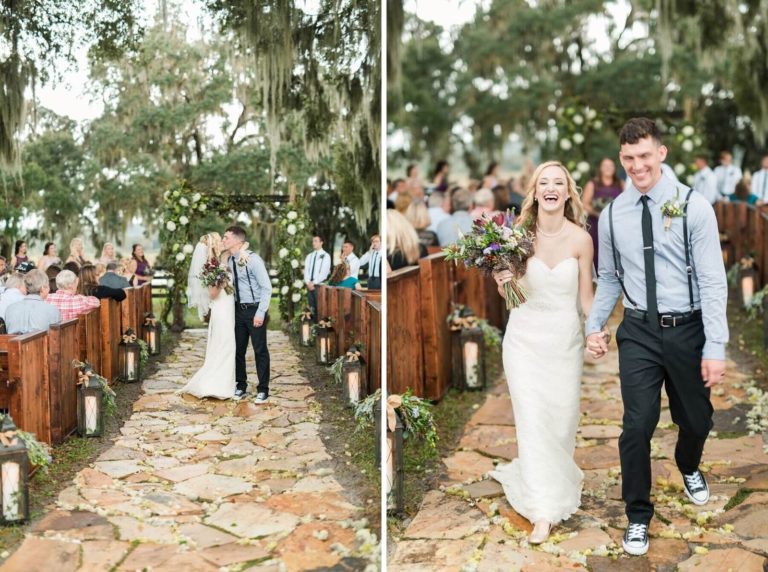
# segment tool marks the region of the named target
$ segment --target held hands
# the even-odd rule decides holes
[[[701,374],[706,388],[710,388],[722,382],[725,374],[725,361],[721,360],[702,359],[701,366]]]
[[[254,316],[253,322],[253,326],[256,327],[261,327],[264,323],[264,317]]]
[[[598,359],[606,355],[608,348],[608,343],[610,334],[605,330],[590,334],[587,338],[587,348],[593,358]]]

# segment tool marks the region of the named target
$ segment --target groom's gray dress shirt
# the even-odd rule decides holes
[[[724,360],[728,333],[726,316],[727,288],[726,275],[719,242],[719,233],[714,211],[703,195],[693,192],[688,207],[689,246],[693,271],[693,292],[694,308],[702,310],[705,339],[702,358]],[[690,308],[683,236],[683,217],[673,217],[670,229],[665,231],[662,205],[668,200],[674,200],[679,187],[679,201],[684,202],[689,187],[675,183],[667,177],[662,177],[648,194],[648,205],[652,217],[657,297],[659,314],[688,312]],[[641,192],[631,187],[613,201],[614,238],[624,271],[624,281],[627,291],[639,310],[646,310],[646,290],[641,222],[642,214]],[[599,217],[599,272],[598,285],[594,301],[585,329],[587,335],[598,332],[607,321],[622,290],[614,269],[607,207]],[[633,308],[632,304],[624,297],[624,308]]]
[[[238,264],[239,255],[230,256],[230,271],[233,265],[237,273],[240,298],[235,302],[244,303],[259,303],[255,316],[263,318],[269,308],[272,292],[271,281],[264,262],[259,255],[247,250],[248,262],[244,267]]]

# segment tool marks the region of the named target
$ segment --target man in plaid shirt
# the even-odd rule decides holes
[[[100,300],[93,296],[85,296],[76,293],[77,288],[78,278],[72,271],[64,270],[57,275],[56,279],[57,291],[46,298],[46,302],[56,306],[60,313],[62,321],[69,320],[100,306]]]

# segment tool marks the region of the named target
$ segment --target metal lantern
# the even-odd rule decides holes
[[[18,437],[16,427],[10,415],[4,415],[0,424],[0,497],[2,501],[2,513],[0,517],[0,525],[14,524],[29,520],[29,460],[26,446],[22,439]]]
[[[300,342],[301,346],[308,347],[312,345],[312,310],[306,306],[302,311],[300,318]]]
[[[452,383],[455,387],[465,390],[475,390],[482,389],[486,386],[484,335],[482,329],[478,326],[476,317],[468,312],[465,316],[454,318],[451,323],[452,337]]]
[[[347,352],[342,363],[342,380],[344,400],[347,405],[354,406],[366,396],[366,386],[365,371],[360,351],[354,344]]]
[[[143,337],[148,347],[148,353],[153,356],[159,355],[161,352],[161,326],[152,312],[145,314],[143,326]]]
[[[323,320],[320,320],[316,326],[316,340],[315,338],[317,361],[318,364],[331,365],[336,358],[335,335],[333,326],[333,322],[331,318],[327,318]]]
[[[90,365],[86,363],[81,368],[78,381],[77,406],[77,424],[78,434],[83,437],[98,437],[102,435],[104,426],[103,389]]]
[[[383,483],[388,512],[403,513],[405,506],[404,475],[404,426],[397,409],[401,403],[401,397],[397,395],[390,395],[387,400],[386,423],[387,430],[383,444],[385,449],[381,451],[381,431],[382,411],[380,399],[376,404],[374,410],[377,432],[376,438],[377,444],[377,461],[379,466],[383,466]]]
[[[756,275],[753,258],[748,256],[741,259],[739,263],[740,264],[739,277],[740,287],[743,306],[748,306],[755,292],[755,283]]]
[[[136,334],[132,328],[128,328],[123,335],[120,343],[118,347],[119,357],[119,369],[122,380],[126,382],[136,382],[141,380],[140,347],[138,343]]]

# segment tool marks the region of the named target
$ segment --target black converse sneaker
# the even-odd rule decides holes
[[[698,469],[691,475],[683,474],[682,473],[685,491],[689,499],[696,505],[703,505],[707,503],[709,499],[709,490],[708,485],[702,473]]]
[[[646,554],[649,548],[648,525],[644,523],[629,523],[624,535],[622,543],[624,551],[629,554],[638,556]]]

